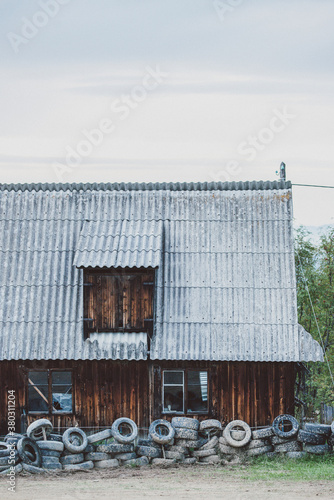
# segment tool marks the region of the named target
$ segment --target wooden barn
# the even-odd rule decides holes
[[[0,435],[7,432],[8,395],[15,390],[16,430],[37,418],[47,415],[58,429],[79,424],[85,429],[108,426],[121,415],[131,418],[144,430],[153,419],[182,415],[195,416],[201,419],[213,417],[225,422],[241,418],[253,426],[267,425],[278,413],[294,413],[294,391],[296,368],[302,361],[323,361],[323,353],[318,343],[298,324],[292,220],[292,185],[284,180],[275,182],[142,184],[58,184],[0,185],[1,260],[0,311]]]

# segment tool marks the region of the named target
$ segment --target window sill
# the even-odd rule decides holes
[[[163,410],[162,415],[185,415],[189,417],[193,417],[199,415],[208,415],[209,413],[208,411],[204,412],[190,412],[184,413],[186,412],[168,411],[164,411]]]

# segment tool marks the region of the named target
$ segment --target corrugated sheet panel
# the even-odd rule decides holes
[[[316,361],[322,359],[322,352],[318,343],[297,324],[291,190],[286,185],[265,183],[249,186],[242,184],[214,190],[212,182],[206,191],[204,185],[189,185],[189,189],[181,190],[182,184],[153,190],[153,185],[131,185],[128,192],[122,184],[108,190],[108,184],[94,191],[94,185],[45,187],[30,186],[1,187],[0,200],[0,359],[147,359],[147,347],[144,341],[125,335],[110,342],[104,336],[83,340],[83,270],[76,267],[76,251],[81,248],[84,254],[94,246],[110,259],[109,237],[116,239],[110,228],[120,227],[125,241],[117,243],[120,253],[113,262],[118,265],[139,262],[140,255],[151,255],[151,264],[155,264],[152,250],[162,248],[159,234],[163,233],[163,250],[156,277],[157,288],[155,298],[156,320],[150,355],[152,359],[232,360],[267,361]],[[125,248],[134,251],[131,260]],[[131,233],[122,231],[131,226]]]
[[[162,252],[162,221],[134,220],[120,220],[113,222],[106,220],[98,221],[85,221],[80,236],[78,246],[74,259],[74,265],[78,267],[103,267],[112,268],[119,267],[123,268],[127,267],[131,268],[150,267],[155,268],[159,266],[161,262]]]

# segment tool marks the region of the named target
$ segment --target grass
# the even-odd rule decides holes
[[[251,480],[286,480],[297,481],[334,480],[334,455],[321,456],[309,455],[304,458],[297,460],[287,458],[283,456],[272,459],[265,457],[254,458],[242,471],[240,475],[242,479]]]

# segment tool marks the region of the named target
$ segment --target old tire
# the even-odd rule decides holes
[[[273,431],[276,436],[287,439],[294,437],[298,432],[299,428],[299,424],[297,420],[292,416],[287,414],[284,414],[277,416],[274,420],[272,424]],[[285,423],[283,422],[288,422],[291,426],[291,430],[287,431],[282,430],[279,426]]]
[[[22,463],[23,470],[32,474],[46,473],[44,469],[40,467],[36,467],[25,463]]]
[[[167,444],[174,438],[175,434],[175,430],[170,423],[166,420],[162,419],[158,419],[151,423],[149,430],[149,435],[153,441],[159,444]],[[162,435],[161,429],[165,429],[166,435]]]
[[[104,460],[95,462],[94,467],[100,469],[106,469],[119,467],[119,463],[117,459],[107,459],[109,460]]]
[[[251,440],[246,447],[247,450],[253,449],[270,445],[272,444],[269,439],[258,439],[254,440]]]
[[[210,456],[218,454],[216,448],[210,448],[208,449],[202,449],[193,451],[192,454],[193,457],[201,458]]]
[[[89,462],[78,463],[80,464],[71,464],[65,465],[63,466],[63,470],[68,471],[75,471],[90,470],[94,468],[94,463],[91,461],[87,461]]]
[[[264,439],[273,436],[274,432],[272,427],[265,427],[265,428],[253,430],[252,433],[252,439],[256,440],[257,439]]]
[[[53,429],[53,425],[52,424],[48,419],[43,418],[35,421],[30,424],[27,429],[27,437],[28,437],[36,441],[45,439],[44,438],[43,429],[44,429],[47,436],[50,435]]]
[[[163,455],[162,454],[161,450],[155,447],[151,446],[137,446],[136,448],[136,452],[138,456],[146,456],[150,458],[159,458]],[[176,450],[174,451],[178,451],[180,450]]]
[[[107,453],[101,452],[89,452],[91,453],[87,453],[84,455],[85,461],[91,461],[95,462],[96,461],[107,460],[111,458],[111,455]]]
[[[271,440],[272,444],[274,445],[278,445],[287,443],[292,442],[296,440],[296,437],[295,437],[288,439],[281,438],[274,435]]]
[[[39,448],[36,442],[28,437],[24,437],[19,440],[17,444],[17,450],[22,461],[23,462],[29,465],[32,465],[36,467],[41,467],[41,456]],[[32,459],[27,455],[27,451],[33,455],[34,459]]]
[[[85,461],[83,452],[80,454],[74,454],[61,457],[60,458],[60,463],[63,465],[76,464],[81,463]]]
[[[179,462],[182,461],[184,461],[185,457],[185,456],[183,453],[174,451],[170,451],[166,450],[165,453],[165,458],[168,459],[174,459]]]
[[[325,454],[330,452],[331,451],[331,447],[327,444],[319,445],[314,445],[306,444],[304,447],[304,451],[310,454],[321,455],[325,455]]]
[[[65,430],[63,437],[63,444],[67,450],[73,453],[82,453],[88,445],[88,439],[86,433],[81,429],[76,427],[72,427]],[[81,444],[74,444],[77,440]]]
[[[212,438],[206,443],[202,446],[199,448],[202,450],[207,449],[211,449],[216,447],[217,445],[218,447],[219,440],[218,436],[215,436]]]
[[[284,444],[280,444],[275,446],[275,452],[281,453],[294,452],[302,451],[302,444],[295,440]]]
[[[138,458],[137,454],[134,452],[130,452],[128,453],[123,453],[117,454],[113,457],[116,459],[120,461],[123,461],[130,460]]]
[[[167,467],[174,466],[176,463],[177,462],[173,459],[154,458],[151,463],[152,463],[153,466]]]
[[[198,432],[194,430],[190,429],[182,428],[175,428],[175,438],[178,439],[182,439],[197,440],[198,438]]]
[[[250,442],[251,438],[251,430],[247,423],[243,421],[240,420],[236,420],[229,423],[224,430],[223,435],[229,445],[233,447],[240,448],[245,446]],[[241,427],[245,432],[245,437],[243,440],[239,441],[234,440],[231,435],[231,430],[232,430],[236,427]]]
[[[92,434],[88,436],[87,435],[88,443],[91,444],[96,443],[103,440],[108,439],[112,437],[112,433],[111,428],[110,429],[106,429],[97,433]]]
[[[64,448],[64,442],[52,441],[47,440],[49,441],[39,441],[38,440],[37,445],[40,450],[55,451],[60,453],[63,452]]]
[[[329,425],[322,424],[306,423],[305,425],[305,429],[306,431],[322,435],[329,437],[331,434],[331,426]]]
[[[286,455],[288,458],[293,459],[298,459],[305,458],[306,455],[307,457],[307,453],[304,451],[296,451],[294,452],[287,452]]]
[[[112,424],[112,428],[111,429],[112,435],[116,441],[123,444],[132,443],[137,437],[138,433],[138,429],[136,423],[132,420],[128,418],[119,418]],[[123,435],[120,430],[120,426],[124,424],[131,429],[131,433],[128,435]]]
[[[56,451],[50,450],[46,450],[40,449],[41,456],[44,457],[55,457],[60,458],[61,453]]]
[[[145,466],[149,464],[149,460],[147,457],[143,456],[135,459],[123,461],[123,465],[132,466]]]
[[[272,452],[273,450],[273,446],[271,445],[267,445],[269,446],[264,446],[259,448],[255,448],[247,451],[245,453],[246,457],[253,457],[263,455],[269,452]]]
[[[131,444],[111,443],[110,444],[100,445],[97,446],[96,451],[98,452],[102,452],[112,454],[122,453],[131,452],[133,451],[133,445]]]
[[[4,442],[0,442],[0,458],[9,456],[10,453],[13,448],[11,445]]]
[[[200,424],[200,422],[196,419],[184,417],[173,417],[171,423],[174,428],[183,428],[198,431]]]
[[[298,438],[297,436],[298,441],[306,444],[321,445],[325,444],[326,440],[326,438],[324,435],[318,434],[301,429],[298,433]]]
[[[199,428],[199,432],[207,434],[213,432],[218,432],[222,431],[222,427],[221,422],[215,419],[206,419],[208,420],[203,420],[200,424]]]

